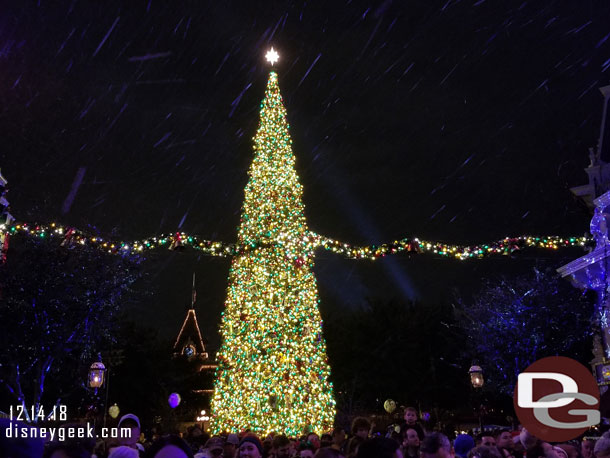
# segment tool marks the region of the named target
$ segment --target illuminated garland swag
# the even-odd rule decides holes
[[[322,248],[352,259],[361,259],[374,260],[388,255],[404,252],[439,255],[443,257],[464,260],[495,255],[509,255],[527,248],[535,248],[553,250],[570,247],[590,247],[594,242],[591,236],[570,237],[546,236],[539,237],[531,236],[507,237],[491,243],[467,246],[446,244],[441,242],[407,238],[380,245],[356,246],[314,233],[309,231],[309,236],[303,238],[310,249]],[[196,249],[206,255],[226,257],[238,255],[254,250],[259,247],[287,243],[281,236],[274,240],[269,240],[259,243],[241,244],[206,240],[183,232],[132,241],[113,241],[87,234],[75,228],[54,224],[46,225],[19,223],[9,227],[7,232],[11,235],[23,235],[39,237],[52,237],[61,238],[64,246],[86,245],[96,247],[110,253],[140,253],[154,249],[163,248],[178,250],[188,248]]]

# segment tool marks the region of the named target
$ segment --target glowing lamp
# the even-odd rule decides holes
[[[201,410],[200,414],[201,415],[196,418],[196,421],[201,422],[205,422],[210,420],[210,416],[208,415],[206,415],[206,411],[205,410]]]
[[[602,376],[604,381],[610,381],[610,365],[607,364],[602,366]]]
[[[602,361],[594,365],[595,369],[595,373],[598,385],[599,386],[606,386],[610,385],[610,361],[603,359]]]
[[[93,363],[90,367],[88,377],[88,382],[90,387],[96,389],[102,386],[104,382],[104,377],[106,368],[102,362],[98,361]]]
[[[474,389],[475,388],[481,388],[484,384],[484,382],[483,371],[481,367],[476,365],[474,365],[470,367],[469,371],[471,383]]]

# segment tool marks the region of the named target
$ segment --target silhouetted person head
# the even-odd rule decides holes
[[[420,458],[455,458],[455,453],[448,438],[444,434],[436,432],[425,436],[420,446]]]
[[[365,439],[368,437],[369,431],[371,427],[369,420],[363,417],[356,417],[353,421],[351,431],[352,435],[362,437],[360,438]]]
[[[373,438],[365,441],[359,445],[357,455],[356,453],[356,458],[402,458],[402,452],[400,451],[399,444],[394,440],[387,438]]]
[[[468,453],[468,458],[503,458],[499,451],[495,446],[489,446],[481,445],[472,449]]]
[[[170,435],[162,437],[155,442],[146,453],[146,458],[193,458],[193,453],[189,446],[177,435]]]

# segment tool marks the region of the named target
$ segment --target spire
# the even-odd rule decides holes
[[[205,348],[198,324],[195,310],[191,308],[188,311],[175,343],[173,349],[175,355],[195,356],[200,355],[207,359],[208,358],[208,354]]]
[[[195,272],[193,272],[193,279],[192,290],[192,294],[191,309],[194,309],[194,305],[196,301],[196,297],[195,280]]]
[[[205,347],[198,324],[194,305],[196,301],[195,278],[195,273],[193,273],[193,279],[191,305],[180,330],[174,345],[173,350],[175,356],[182,355],[189,357],[196,356],[206,359],[209,357]]]

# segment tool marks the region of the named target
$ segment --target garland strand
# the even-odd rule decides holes
[[[434,254],[444,257],[465,260],[473,258],[481,258],[493,255],[509,255],[526,248],[540,248],[550,250],[555,250],[568,247],[583,247],[591,246],[595,243],[592,238],[587,236],[573,237],[548,236],[542,237],[531,236],[509,237],[487,244],[469,246],[455,245],[438,242],[421,240],[417,238],[411,239],[406,238],[389,244],[375,245],[364,247],[357,247],[326,237],[318,236],[319,244],[325,249],[340,254],[349,258],[373,260],[377,258],[403,251]]]
[[[427,253],[462,260],[487,257],[493,255],[508,255],[527,248],[536,248],[552,250],[569,247],[585,247],[592,246],[594,242],[590,236],[572,237],[546,236],[547,237],[525,236],[506,238],[487,244],[468,246],[406,238],[387,244],[358,247],[311,232],[308,242],[315,248],[320,247],[328,251],[353,259],[363,259],[374,260],[381,257],[402,252]],[[179,250],[189,247],[211,256],[232,256],[275,243],[285,243],[281,241],[267,241],[256,244],[243,245],[207,240],[181,232],[133,241],[114,241],[87,234],[73,227],[63,226],[53,223],[48,225],[21,223],[7,227],[0,224],[0,230],[12,235],[25,235],[43,238],[54,237],[62,239],[61,246],[86,245],[96,247],[109,253],[122,254],[137,254],[146,251],[161,248]]]

